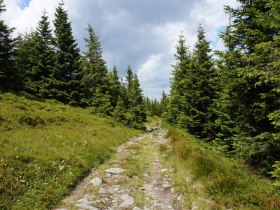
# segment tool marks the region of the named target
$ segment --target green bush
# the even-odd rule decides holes
[[[23,125],[28,125],[32,127],[41,126],[45,126],[46,124],[46,122],[39,116],[31,117],[33,116],[21,116],[19,119],[19,123]]]

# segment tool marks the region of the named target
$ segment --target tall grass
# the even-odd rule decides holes
[[[197,181],[202,185],[201,190],[210,198],[211,208],[204,208],[207,209],[225,209],[223,207],[237,209],[268,209],[266,210],[280,209],[280,198],[276,193],[270,181],[264,178],[255,175],[241,162],[224,157],[208,149],[206,149],[203,143],[197,141],[194,137],[179,129],[175,128],[169,128],[168,136],[171,140],[173,149],[169,157],[172,159],[175,170],[175,183],[177,179],[177,190],[182,193],[186,189],[190,188],[190,183],[185,181],[187,175],[190,174],[193,183]],[[199,193],[195,197],[200,197]]]
[[[140,132],[138,131],[129,129],[109,119],[102,118],[92,115],[90,109],[75,108],[63,105],[53,101],[42,102],[32,101],[9,94],[0,94],[0,209],[47,209],[53,206],[74,187],[77,182],[92,168],[108,159],[114,150],[116,146]]]

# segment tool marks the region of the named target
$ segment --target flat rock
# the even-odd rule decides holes
[[[121,208],[131,206],[133,203],[134,205],[134,198],[133,198],[127,194],[124,194],[120,197],[123,201],[124,202],[120,204],[120,206]]]
[[[109,191],[103,188],[100,188],[98,192],[100,194],[107,194],[108,192]]]
[[[97,186],[97,187],[101,185],[102,183],[102,179],[101,179],[97,177],[94,178],[89,182],[95,186]]]
[[[79,203],[81,204],[76,204],[76,207],[88,210],[99,210],[99,209],[89,205],[85,203]]]
[[[134,206],[133,210],[143,210],[141,208],[135,207]]]
[[[108,187],[108,191],[110,194],[114,194],[120,191],[120,185],[115,185],[111,186],[109,189]]]
[[[110,169],[106,169],[105,172],[105,173],[114,174],[119,174],[125,171],[124,169],[120,168],[108,168]]]
[[[79,203],[87,203],[88,201],[88,199],[86,198],[82,198],[77,201]]]

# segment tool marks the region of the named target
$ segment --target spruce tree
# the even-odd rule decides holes
[[[73,36],[71,24],[68,20],[68,16],[67,11],[63,8],[64,4],[62,1],[56,9],[54,22],[55,30],[55,48],[56,52],[55,59],[55,67],[52,74],[51,87],[50,92],[50,96],[64,103],[68,103],[72,105],[79,105],[84,97],[82,89],[80,84],[81,82],[81,66],[79,50],[76,42]]]
[[[191,56],[187,46],[186,45],[184,37],[182,33],[179,37],[178,45],[176,47],[176,52],[175,57],[176,63],[173,67],[174,69],[172,73],[171,85],[171,89],[170,100],[168,106],[168,111],[165,115],[165,117],[169,123],[174,124],[178,124],[182,126],[182,127],[186,127],[186,122],[188,121],[186,112],[187,106],[185,98],[186,90],[185,84],[189,78],[186,77],[190,68],[191,60]]]
[[[168,113],[169,99],[167,94],[163,91],[162,94],[160,102],[161,108],[161,117],[166,118],[166,116]]]
[[[93,113],[98,114],[102,116],[111,116],[113,111],[113,108],[111,102],[111,98],[108,92],[102,92],[101,88],[97,87],[92,103],[93,109]]]
[[[156,116],[160,117],[161,115],[161,105],[159,101],[156,100],[158,99],[151,99],[148,97],[147,97],[144,99],[145,109],[148,116]]]
[[[49,84],[51,79],[51,75],[54,67],[54,59],[53,40],[51,33],[50,24],[46,15],[46,11],[43,11],[43,14],[38,24],[36,31],[19,38],[17,62],[20,69],[24,71],[24,91],[38,98],[45,98],[49,97]]]
[[[119,122],[125,124],[127,124],[127,111],[125,107],[124,101],[123,101],[122,97],[118,97],[117,103],[113,111],[113,115],[112,113],[114,119]]]
[[[37,61],[38,55],[37,49],[36,46],[38,46],[38,38],[37,34],[33,31],[32,32],[24,34],[24,35],[21,34],[18,36],[16,48],[17,48],[15,58],[16,67],[20,72],[21,70],[22,86],[22,90],[30,96],[33,97],[34,94],[36,98],[36,96],[40,87],[39,80],[40,82],[40,75],[37,71],[36,67],[38,63]]]
[[[211,54],[210,43],[206,39],[204,29],[199,25],[198,32],[197,41],[194,49],[193,56],[193,64],[191,70],[191,74],[188,75],[190,83],[189,83],[187,92],[188,92],[186,99],[189,104],[190,110],[188,110],[191,120],[191,124],[188,125],[188,128],[191,132],[200,137],[209,140],[214,140],[215,137],[214,122],[216,118],[215,114],[210,109],[214,101],[217,97],[216,90],[215,78],[217,77],[216,70],[213,66],[214,65]]]
[[[132,127],[140,129],[144,129],[145,128],[144,121],[145,123],[147,117],[143,98],[142,91],[140,87],[140,84],[137,75],[133,73],[131,67],[129,66],[127,70],[127,91],[128,103],[127,120],[127,124]]]
[[[1,65],[0,72],[0,89],[4,90],[8,90],[15,89],[19,90],[20,86],[19,72],[16,69],[14,64],[15,42],[15,41],[12,37],[12,33],[14,29],[7,26],[4,21],[0,19],[0,67]],[[0,16],[5,10],[4,0],[0,0]]]
[[[54,40],[52,36],[52,31],[50,28],[50,23],[46,14],[46,11],[43,11],[43,15],[42,15],[37,27],[36,33],[38,41],[38,45],[36,45],[37,49],[38,56],[37,59],[36,71],[39,75],[40,79],[38,89],[38,96],[42,98],[46,98],[49,97],[49,84],[52,78],[51,77],[54,67],[54,61],[55,55],[53,47],[53,42]]]
[[[124,96],[122,94],[122,89],[120,80],[118,74],[117,67],[118,66],[114,65],[112,70],[109,74],[110,94],[111,92],[112,100],[112,105],[114,109],[117,106],[119,98],[122,98],[123,101]]]
[[[274,0],[253,0],[251,1],[239,0],[240,6],[236,9],[228,7],[226,9],[227,13],[231,15],[233,20],[222,37],[228,49],[224,56],[227,72],[225,72],[230,82],[226,93],[226,108],[224,105],[224,110],[230,121],[235,122],[234,126],[235,134],[232,142],[232,146],[236,152],[246,158],[250,163],[263,168],[269,169],[275,160],[279,160],[280,149],[279,144],[275,141],[279,132],[277,125],[277,113],[279,109],[279,73],[278,69],[279,55],[279,2]],[[226,135],[226,131],[220,130],[226,141],[232,137]]]
[[[176,63],[174,67],[173,76],[171,83],[171,94],[167,110],[169,111],[163,115],[170,123],[179,125],[184,128],[189,130],[193,134],[203,139],[212,140],[215,138],[215,121],[217,117],[215,113],[212,109],[212,104],[217,97],[216,90],[216,70],[213,66],[213,62],[210,53],[211,51],[209,42],[205,39],[205,33],[201,25],[198,29],[198,39],[192,54],[188,52],[183,35],[179,36],[179,41],[177,47],[177,51],[175,55]]]
[[[85,39],[87,51],[85,52],[83,66],[83,83],[87,93],[87,97],[89,102],[94,108],[94,112],[107,115],[111,115],[111,111],[113,110],[111,89],[110,84],[110,80],[106,64],[102,57],[102,50],[101,45],[92,27],[89,24],[87,30],[89,34],[89,37]]]
[[[129,103],[130,105],[129,99],[130,95],[129,91],[132,89],[133,77],[134,74],[132,69],[130,65],[128,65],[126,74],[124,88],[125,86],[124,91],[125,91],[124,98],[124,102],[126,109],[129,109],[130,107]]]

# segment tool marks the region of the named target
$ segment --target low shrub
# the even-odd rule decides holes
[[[20,117],[18,122],[22,125],[27,125],[32,127],[41,126],[45,126],[46,124],[46,122],[39,116],[22,116]]]

